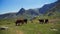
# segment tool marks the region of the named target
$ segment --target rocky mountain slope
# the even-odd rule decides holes
[[[18,12],[14,13],[9,13],[0,15],[0,19],[13,18],[21,18],[19,17],[28,18],[32,18],[36,16],[43,15],[47,14],[47,16],[53,15],[55,13],[56,14],[60,13],[60,0],[59,0],[55,2],[50,4],[46,4],[41,8],[30,9],[26,10],[23,8],[21,8]]]

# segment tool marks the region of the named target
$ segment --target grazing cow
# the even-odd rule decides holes
[[[22,24],[26,23],[27,25],[27,19],[22,19],[24,20],[18,20],[14,23],[16,23],[16,26]]]
[[[45,23],[48,23],[48,19],[45,19]]]
[[[44,19],[39,19],[39,22],[43,24],[44,23]]]

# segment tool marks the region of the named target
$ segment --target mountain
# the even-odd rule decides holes
[[[25,9],[23,8],[21,8],[16,15],[23,15],[21,14],[25,13]]]
[[[18,12],[14,13],[9,13],[0,15],[0,19],[13,18],[32,18],[36,16],[43,15],[47,14],[49,16],[54,14],[54,13],[58,15],[59,12],[60,14],[60,0],[59,0],[55,2],[50,4],[46,4],[41,8],[30,9],[26,10],[23,8],[21,8]]]
[[[0,19],[12,18],[15,18],[16,17],[16,13],[8,13],[0,15]]]
[[[39,13],[43,14],[47,13],[45,12],[49,10],[52,8],[56,5],[56,2],[50,4],[46,4],[41,8],[39,8]]]
[[[58,2],[55,2],[55,6],[46,12],[48,15],[48,16],[55,15],[55,16],[58,15],[60,16],[60,0],[56,1]]]
[[[29,9],[28,11],[27,9],[27,14],[34,15],[39,15],[38,11],[37,11],[34,9]]]

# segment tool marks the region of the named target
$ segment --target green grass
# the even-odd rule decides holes
[[[46,24],[41,24],[33,22],[35,23],[31,23],[29,22],[26,24],[21,25],[23,26],[15,26],[15,22],[14,24],[15,20],[9,19],[2,19],[4,20],[0,20],[0,26],[8,26],[9,27],[8,30],[0,30],[0,34],[16,34],[16,30],[23,31],[24,33],[25,34],[60,34],[60,21],[55,23],[55,24],[50,23]],[[51,27],[54,26],[52,27],[58,29],[58,31],[55,31],[51,30]],[[9,23],[11,24],[8,24]]]

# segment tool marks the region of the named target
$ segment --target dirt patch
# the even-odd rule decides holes
[[[23,31],[16,30],[16,33],[19,34],[23,34]]]
[[[59,21],[60,21],[60,19],[50,19],[49,22],[52,23]]]

